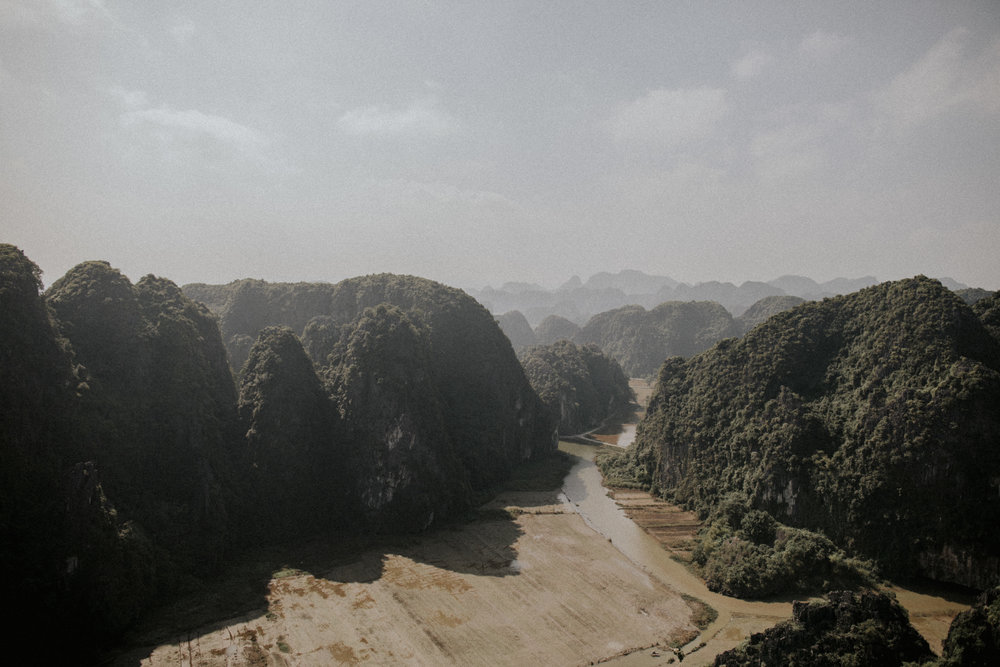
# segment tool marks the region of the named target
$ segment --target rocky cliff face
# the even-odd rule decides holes
[[[350,479],[344,459],[348,449],[335,405],[325,391],[298,338],[286,327],[271,326],[262,330],[250,352],[241,377],[238,406],[244,445],[238,458],[241,488],[238,518],[241,534],[257,536],[258,540],[272,540],[330,531],[345,524],[349,495],[347,488]]]
[[[148,275],[134,284],[106,262],[86,262],[70,270],[42,296],[39,269],[14,246],[0,245],[0,499],[0,561],[18,575],[12,589],[26,627],[54,621],[69,628],[50,644],[55,663],[67,649],[79,660],[81,638],[91,647],[127,626],[154,598],[216,571],[231,552],[249,545],[357,530],[418,530],[459,511],[507,475],[517,463],[554,449],[554,424],[525,377],[509,343],[488,312],[463,293],[423,279],[374,275],[333,285],[271,285],[255,280],[194,290],[219,309],[231,351],[242,355],[239,397],[216,316],[168,280]],[[309,357],[298,336],[308,328]]]
[[[231,355],[240,354],[247,337],[256,337],[261,327],[272,324],[286,325],[305,339],[305,346],[320,373],[326,375],[337,362],[330,357],[355,329],[366,309],[386,304],[397,308],[427,339],[426,367],[421,369],[442,406],[442,424],[473,489],[484,489],[506,477],[515,464],[554,449],[554,425],[529,384],[509,342],[490,313],[464,292],[421,278],[383,274],[346,280],[336,284],[271,284],[260,281],[242,281],[225,286],[226,305],[218,311],[224,335],[228,337]],[[200,285],[192,293],[209,293],[216,304],[223,300],[220,292]],[[395,409],[387,402],[384,409]]]
[[[578,434],[598,426],[608,417],[625,414],[634,398],[626,377],[619,364],[604,354],[595,346],[579,346],[567,340],[561,340],[551,345],[533,346],[522,350],[520,358],[530,382],[546,406],[558,420],[558,431],[564,435]]]
[[[88,456],[95,460],[108,495],[122,516],[138,522],[180,570],[214,567],[224,554],[227,532],[223,485],[230,470],[235,424],[235,392],[216,322],[207,309],[184,297],[179,288],[168,280],[146,275],[135,285],[105,262],[88,262],[78,265],[54,283],[45,295],[82,367],[88,390],[81,397],[79,423],[89,442]]]
[[[718,655],[714,663],[717,667],[771,664],[809,664],[822,665],[845,664],[899,666],[906,664],[932,664],[934,657],[927,643],[910,624],[905,610],[892,598],[884,594],[871,592],[855,593],[841,591],[829,593],[826,599],[808,602],[794,602],[793,619],[785,621],[762,633],[755,633],[744,645]]]
[[[12,245],[0,245],[0,298],[5,316],[0,327],[0,349],[6,357],[0,367],[0,470],[4,476],[0,498],[0,556],[9,571],[20,573],[12,587],[22,621],[31,625],[56,624],[64,629],[38,649],[58,663],[67,655],[86,660],[86,650],[126,627],[155,595],[174,585],[180,572],[208,571],[221,556],[227,529],[220,485],[213,467],[225,458],[225,419],[235,414],[232,382],[214,320],[206,310],[183,298],[172,282],[146,277],[135,286],[104,262],[88,262],[73,269],[41,297],[37,268]]]
[[[872,558],[896,575],[923,572],[974,586],[992,578],[1000,541],[992,527],[1000,518],[1000,344],[973,310],[939,283],[922,277],[873,287],[850,295],[802,305],[772,317],[739,340],[730,340],[686,361],[676,359],[665,362],[633,452],[615,464],[615,470],[670,493],[683,502],[710,508],[727,492],[738,491],[786,523],[820,530],[849,550]]]
[[[575,341],[584,344],[594,344],[619,362],[626,373],[632,377],[647,377],[654,375],[665,359],[674,356],[691,356],[706,349],[721,339],[738,335],[739,331],[730,313],[716,302],[665,302],[648,311],[640,305],[632,305],[601,313],[592,317],[576,336]]]
[[[432,374],[430,342],[428,332],[408,318],[400,309],[384,304],[364,311],[331,354],[332,363],[326,372],[327,384],[349,430],[350,454],[348,458],[353,474],[354,496],[365,519],[377,528],[385,530],[422,530],[438,518],[451,516],[468,506],[470,500],[469,473],[463,466],[446,427],[445,408]]]

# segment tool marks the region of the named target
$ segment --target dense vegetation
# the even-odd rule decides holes
[[[610,417],[624,414],[635,398],[620,364],[604,355],[596,346],[580,346],[566,340],[561,340],[551,345],[533,346],[522,350],[519,357],[532,386],[548,409],[558,421],[558,431],[564,435],[578,434],[597,426]]]
[[[580,327],[573,322],[563,317],[556,315],[550,315],[543,320],[536,328],[534,332],[537,342],[542,345],[551,344],[563,339],[568,340],[575,340],[580,331]]]
[[[242,497],[248,500],[239,519],[242,534],[264,541],[334,529],[345,523],[350,493],[346,490],[352,467],[346,463],[351,450],[334,402],[324,389],[298,338],[288,328],[274,326],[263,329],[252,347],[241,378],[238,407],[244,443],[240,468],[246,472]]]
[[[756,302],[735,320],[742,334],[748,331],[777,313],[782,312],[803,303],[804,299],[794,296],[767,296]]]
[[[82,654],[108,636],[121,630],[163,590],[181,588],[191,576],[211,573],[219,564],[229,538],[225,509],[236,420],[234,388],[214,319],[207,310],[185,299],[174,284],[148,275],[134,286],[103,261],[81,264],[54,283],[42,299],[38,268],[12,245],[0,245],[0,292],[4,314],[0,345],[3,351],[2,464],[4,483],[0,497],[3,557],[19,607],[18,622],[44,628],[54,623],[63,629],[40,649],[56,655],[67,649]]]
[[[482,489],[503,480],[517,463],[553,448],[554,424],[548,421],[544,407],[530,386],[510,344],[489,312],[464,292],[421,278],[383,274],[349,279],[333,285],[318,283],[269,283],[257,280],[240,280],[224,286],[188,285],[184,290],[195,299],[203,297],[217,308],[221,329],[233,362],[250,351],[247,341],[255,340],[261,330],[273,325],[286,326],[298,335],[321,377],[328,377],[344,337],[356,328],[366,309],[385,304],[396,306],[426,336],[429,349],[425,366],[418,371],[426,375],[443,407],[444,426],[473,488]]]
[[[809,603],[795,602],[793,606],[793,618],[782,622],[762,633],[755,634],[741,646],[716,656],[715,667],[731,667],[757,665],[773,665],[831,667],[875,665],[889,667],[907,664],[921,664],[934,658],[927,643],[910,624],[906,611],[891,597],[883,593],[867,592],[855,593],[841,591],[831,593],[823,600]]]
[[[937,664],[941,667],[957,667],[964,666],[987,667],[1000,664],[1000,587],[995,587],[982,593],[973,607],[958,614],[951,624],[948,634],[943,644],[942,656]]]
[[[774,316],[738,340],[728,340],[687,361],[675,357],[665,362],[634,447],[623,456],[603,463],[609,478],[644,485],[706,513],[732,491],[745,495],[753,508],[763,510],[791,525],[818,530],[851,553],[873,559],[890,575],[922,574],[982,588],[996,582],[1000,573],[1000,492],[1000,342],[996,337],[996,296],[977,302],[975,311],[936,281],[920,277],[867,288],[854,294],[802,305]]]
[[[674,356],[688,357],[704,350],[721,339],[737,335],[738,329],[730,313],[716,302],[665,302],[648,311],[640,305],[628,306],[598,314],[591,318],[576,337],[577,342],[596,345],[611,357],[615,358],[630,377],[648,377],[654,375],[665,359]]]
[[[401,309],[384,304],[364,310],[330,354],[331,363],[326,370],[328,387],[349,430],[352,447],[350,468],[355,477],[351,496],[356,499],[366,521],[397,530],[428,527],[436,517],[450,516],[471,504],[470,473],[484,465],[473,452],[463,457],[458,455],[447,424],[448,411],[432,374],[430,334],[425,325],[410,319]]]
[[[852,593],[843,591],[831,592],[822,600],[806,603],[797,601],[793,606],[793,618],[753,636],[741,646],[716,656],[716,667],[731,667],[768,664],[821,666],[868,665],[908,665],[912,667],[991,667],[1000,663],[1000,587],[983,593],[972,608],[959,614],[952,622],[940,657],[934,656],[926,642],[910,624],[907,613],[890,594],[872,592]]]
[[[698,537],[693,558],[710,590],[736,597],[761,598],[788,593],[813,594],[819,592],[877,585],[871,565],[849,557],[823,535],[803,529],[781,525],[767,512],[749,508],[745,498],[733,493],[714,507]]]
[[[521,462],[553,450],[555,423],[530,386],[512,348],[488,312],[463,293],[422,279],[386,275],[365,277],[333,285],[270,285],[257,280],[195,290],[221,312],[230,358],[216,316],[168,280],[148,275],[134,284],[106,262],[84,262],[59,279],[42,295],[39,269],[14,246],[0,244],[0,482],[0,553],[19,612],[14,631],[56,626],[62,629],[41,649],[43,660],[73,655],[77,661],[128,626],[151,603],[194,586],[248,546],[316,536],[327,537],[382,530],[416,531],[467,508]],[[238,386],[229,364],[242,358]]]

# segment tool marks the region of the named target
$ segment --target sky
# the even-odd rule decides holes
[[[554,288],[572,276],[633,269],[686,282],[768,280],[790,273],[822,280],[870,275],[885,281],[921,274],[1000,289],[1000,2],[897,0],[850,2],[657,2],[287,0],[283,2],[100,0],[0,0],[0,242],[14,243],[41,267],[46,285],[83,260],[105,259],[135,281],[149,272],[183,283],[223,283],[247,277],[276,281],[330,281],[377,272],[415,274],[467,289],[519,280]]]

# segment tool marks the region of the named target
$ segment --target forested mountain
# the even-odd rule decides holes
[[[59,279],[42,295],[39,269],[14,246],[0,244],[0,437],[0,561],[15,575],[8,589],[18,604],[18,630],[55,625],[62,629],[40,652],[82,660],[160,596],[192,586],[248,545],[359,531],[416,531],[463,510],[523,461],[554,449],[555,422],[529,384],[512,348],[488,312],[462,292],[420,279],[382,274],[337,284],[270,285],[257,280],[192,290],[221,310],[229,348],[242,357],[238,392],[216,316],[168,280],[149,275],[134,284],[106,262],[84,262]],[[305,333],[312,359],[298,337]]]
[[[967,303],[971,305],[976,303],[981,300],[992,296],[996,293],[980,288],[965,288],[956,290],[955,293]]]
[[[238,408],[244,444],[240,457],[240,467],[245,473],[241,482],[245,492],[240,494],[246,501],[238,516],[241,533],[254,536],[260,542],[341,528],[348,522],[351,494],[347,487],[354,468],[348,462],[354,447],[346,438],[335,401],[328,395],[296,335],[286,327],[271,326],[262,330],[252,347],[240,380]]]
[[[905,665],[922,665],[926,666],[956,664],[944,660],[937,664],[927,642],[911,625],[906,611],[895,599],[883,593],[838,591],[830,593],[825,599],[793,603],[793,618],[784,621],[761,633],[755,633],[743,645],[718,655],[713,664],[717,667],[741,667],[755,665],[869,665],[883,667],[901,667]]]
[[[536,344],[538,342],[535,334],[527,320],[520,311],[511,311],[496,318],[499,326],[510,341],[515,351],[521,348]]]
[[[596,345],[620,363],[624,371],[631,377],[653,376],[666,358],[674,356],[690,356],[702,351],[721,339],[737,335],[738,329],[731,315],[717,302],[665,302],[648,311],[641,306],[633,305],[602,313],[591,318],[576,337],[577,342]]]
[[[460,449],[450,434],[457,428],[436,380],[432,362],[431,337],[427,325],[409,318],[401,308],[384,304],[363,311],[330,353],[326,373],[328,387],[350,431],[348,441],[352,443],[350,459],[353,474],[352,495],[367,521],[379,527],[400,530],[427,528],[436,517],[450,516],[471,505],[470,477],[481,483],[487,474],[485,452],[468,450],[485,442],[480,434],[478,441],[457,442],[467,450]],[[480,407],[479,416],[496,420],[498,416],[489,414]],[[506,458],[510,464],[511,452],[488,452]]]
[[[635,399],[628,383],[628,379],[617,362],[603,354],[597,346],[579,346],[565,339],[552,344],[528,347],[522,350],[519,357],[531,384],[549,410],[558,420],[558,431],[564,435],[578,434],[597,426],[610,416],[623,414]]]
[[[135,285],[105,262],[88,262],[78,265],[52,284],[45,296],[84,371],[87,387],[79,406],[81,424],[108,495],[121,514],[137,521],[179,570],[187,571],[216,564],[226,543],[225,505],[222,485],[232,465],[232,438],[236,421],[234,387],[215,320],[207,309],[185,298],[178,287],[168,280],[146,275]]]
[[[489,312],[464,292],[421,278],[383,274],[349,279],[333,285],[321,283],[269,283],[257,280],[242,280],[223,286],[186,285],[185,289],[194,299],[204,294],[212,304],[225,303],[216,313],[234,365],[262,329],[275,325],[286,326],[302,338],[304,346],[321,376],[325,374],[342,339],[354,329],[366,309],[386,304],[395,306],[428,337],[430,353],[424,369],[443,406],[445,429],[459,456],[474,488],[484,488],[504,478],[517,463],[553,447],[554,426],[528,382],[510,344]]]
[[[877,280],[871,276],[855,279],[839,278],[822,283],[800,276],[784,276],[767,282],[747,281],[738,285],[730,282],[711,281],[693,284],[682,283],[665,276],[655,276],[632,270],[625,270],[618,273],[597,273],[585,282],[575,276],[555,290],[546,290],[536,285],[506,284],[498,289],[489,287],[467,291],[496,314],[517,310],[523,313],[531,325],[535,327],[548,316],[557,315],[568,319],[580,326],[596,314],[628,305],[640,305],[648,309],[666,301],[714,301],[719,303],[735,317],[742,315],[752,304],[768,296],[795,296],[808,300],[815,300],[856,291],[875,284]],[[953,289],[960,289],[966,286],[951,282],[947,285]]]
[[[2,460],[3,487],[0,491],[3,560],[16,575],[9,584],[19,604],[18,621],[38,627],[54,623],[63,629],[39,650],[56,656],[68,649],[81,656],[108,636],[121,630],[160,592],[177,587],[188,576],[212,572],[222,559],[229,536],[226,511],[236,422],[235,391],[214,319],[206,309],[184,298],[174,284],[148,275],[134,285],[104,262],[89,262],[72,269],[41,297],[38,268],[12,245],[0,245],[0,293],[4,313],[0,344],[3,351]]]
[[[550,315],[543,320],[535,330],[535,336],[538,343],[544,345],[551,344],[563,339],[568,340],[574,340],[579,335],[580,327],[573,322],[557,315]]]
[[[727,340],[688,360],[673,358],[664,363],[645,419],[640,425],[634,447],[625,456],[604,465],[608,475],[636,480],[686,504],[707,510],[732,491],[745,495],[753,507],[764,510],[788,524],[820,530],[850,552],[873,558],[890,574],[918,574],[983,588],[998,580],[1000,564],[1000,428],[1000,343],[996,336],[996,296],[977,302],[975,311],[937,281],[921,277],[871,287],[849,295],[801,305],[773,316],[740,339]]]
[[[532,331],[525,317],[518,311],[511,311],[498,318],[498,323],[517,352],[533,344],[548,345],[561,340],[598,345],[602,350],[625,366],[630,375],[651,376],[669,355],[689,356],[705,349],[724,337],[740,335],[772,315],[802,303],[802,298],[785,296],[770,296],[761,299],[735,320],[720,305],[707,302],[670,302],[661,304],[649,311],[638,305],[632,305],[597,314],[582,327],[559,315],[549,315]]]
[[[958,614],[951,624],[939,657],[932,654],[928,644],[911,625],[906,612],[895,599],[884,593],[867,592],[855,593],[843,591],[833,592],[820,600],[793,603],[793,617],[761,633],[755,634],[741,646],[716,656],[714,663],[717,667],[733,667],[775,664],[841,665],[847,664],[888,666],[919,665],[923,667],[991,667],[1000,663],[1000,587],[983,592],[973,607]]]
[[[804,302],[803,298],[792,296],[769,296],[763,298],[755,303],[735,320],[741,333],[744,333],[778,313],[787,310]]]

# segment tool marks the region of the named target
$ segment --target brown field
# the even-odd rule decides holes
[[[276,573],[267,586],[266,607],[119,657],[117,664],[168,665],[309,665],[352,664],[573,665],[594,662],[645,647],[658,647],[663,654],[699,634],[691,618],[701,608],[638,567],[549,493],[504,492],[481,515],[490,518],[431,533],[398,550],[368,550],[352,561],[320,571],[287,570]],[[515,516],[513,520],[492,517]]]
[[[694,587],[686,586],[677,578],[678,589],[705,600],[719,611],[719,619],[699,638],[698,643],[705,641],[707,645],[685,660],[685,664],[701,664],[720,652],[738,644],[752,632],[758,632],[781,620],[773,615],[782,611],[774,602],[751,602],[722,597],[708,591],[700,581]],[[679,564],[690,563],[695,536],[701,523],[695,513],[686,511],[644,492],[631,489],[611,489],[611,496],[633,521],[659,542],[663,549]],[[939,654],[953,618],[974,602],[971,592],[944,585],[927,584],[905,588],[894,585],[886,587],[907,611],[914,627],[927,641],[934,652]],[[685,647],[691,651],[697,645]]]
[[[315,545],[252,559],[227,577],[218,590],[204,591],[155,614],[130,639],[131,648],[106,664],[158,666],[383,665],[579,665],[603,663],[622,665],[711,664],[715,656],[791,615],[791,600],[745,601],[712,593],[688,566],[699,522],[697,516],[640,491],[614,488],[607,497],[592,459],[593,448],[574,446],[573,453],[587,459],[573,468],[573,503],[557,497],[558,485],[574,459],[527,465],[505,491],[480,509],[472,521],[383,545]],[[938,652],[952,618],[971,601],[946,591],[891,588],[931,647]],[[650,387],[640,382],[634,386],[644,406]],[[607,444],[621,446],[616,433],[598,434]],[[593,512],[586,520],[577,511]]]

